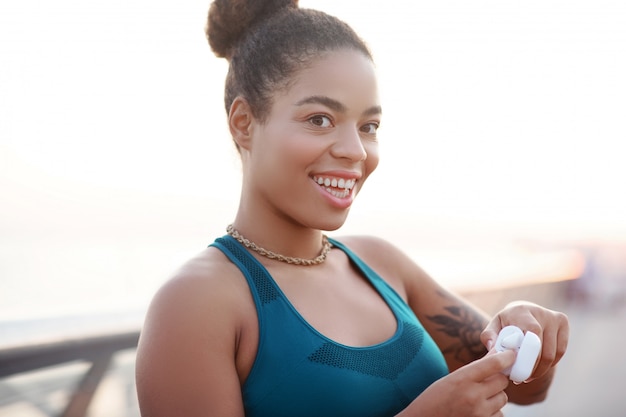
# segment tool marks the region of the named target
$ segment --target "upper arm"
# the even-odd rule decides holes
[[[228,286],[220,285],[214,277],[200,277],[193,274],[171,279],[154,297],[148,312],[141,334],[137,352],[136,371],[137,390],[142,417],[153,417],[183,415],[188,417],[205,416],[244,416],[240,383],[235,363],[238,323],[232,307],[232,291]]]
[[[401,273],[406,290],[408,303],[425,328],[438,345],[444,355],[449,368],[452,371],[485,355],[487,351],[480,339],[480,334],[485,328],[489,320],[487,314],[449,289],[443,287],[412,260],[407,257],[403,263],[406,267]]]
[[[487,352],[486,348],[482,343],[480,335],[487,325],[489,320],[488,316],[478,308],[449,290],[442,287],[429,276],[422,272],[413,281],[407,292],[410,306],[441,350],[451,371],[456,369],[484,356]]]

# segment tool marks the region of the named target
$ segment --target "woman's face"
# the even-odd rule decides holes
[[[253,122],[251,146],[244,160],[245,184],[256,210],[265,210],[306,227],[325,230],[335,230],[344,223],[355,196],[377,165],[379,158],[376,132],[380,122],[381,114],[375,72],[372,62],[360,52],[349,50],[340,50],[326,54],[298,73],[287,89],[274,94],[269,116],[264,123]]]

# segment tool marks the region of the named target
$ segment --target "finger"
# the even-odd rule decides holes
[[[480,382],[479,385],[476,389],[480,390],[481,394],[486,400],[498,395],[498,393],[503,392],[508,388],[510,383],[509,378],[505,375],[501,373],[497,373]],[[496,409],[490,408],[491,411],[495,411]]]
[[[558,343],[557,338],[557,334],[555,330],[546,330],[543,335],[543,337],[541,353],[535,365],[535,368],[532,375],[532,379],[538,378],[544,375],[555,363],[557,346]]]
[[[514,351],[508,350],[509,351],[500,352],[486,356],[463,367],[464,371],[471,380],[478,382],[482,381],[496,374],[502,373],[507,368],[513,365],[516,355]]]
[[[557,326],[552,327],[544,332],[542,352],[541,357],[538,362],[533,377],[535,378],[539,377],[546,373],[551,368],[555,366],[561,359],[566,351],[569,339],[569,327],[566,318],[565,321]]]
[[[498,394],[496,392],[502,391],[508,388],[510,382],[509,378],[505,375],[501,373],[497,373],[487,378],[482,381],[482,385],[486,387],[486,392],[492,395]]]
[[[569,323],[568,317],[563,313],[561,316],[561,325],[558,332],[557,337],[556,359],[554,365],[558,363],[565,354],[569,343],[569,338],[570,334]]]
[[[504,417],[503,411],[499,410],[498,411],[490,416],[491,417]]]
[[[488,351],[489,351],[494,347],[498,334],[502,327],[498,319],[492,319],[489,323],[485,329],[481,332],[480,337],[481,341]]]
[[[496,413],[502,409],[508,402],[508,398],[507,394],[503,391],[499,391],[498,393],[487,399],[486,404],[488,411],[488,415],[491,415],[491,413]]]

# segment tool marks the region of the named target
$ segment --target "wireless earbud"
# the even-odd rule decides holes
[[[496,341],[495,347],[498,352],[509,350],[517,350],[517,357],[515,363],[509,368],[502,372],[514,382],[519,383],[527,380],[531,375],[535,364],[541,352],[541,341],[537,335],[529,331],[525,333],[519,328],[515,326],[506,326],[500,332]]]

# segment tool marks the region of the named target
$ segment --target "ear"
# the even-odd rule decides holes
[[[237,96],[230,107],[229,116],[229,126],[232,137],[238,148],[249,149],[252,135],[252,127],[254,119],[251,108],[246,99]]]

